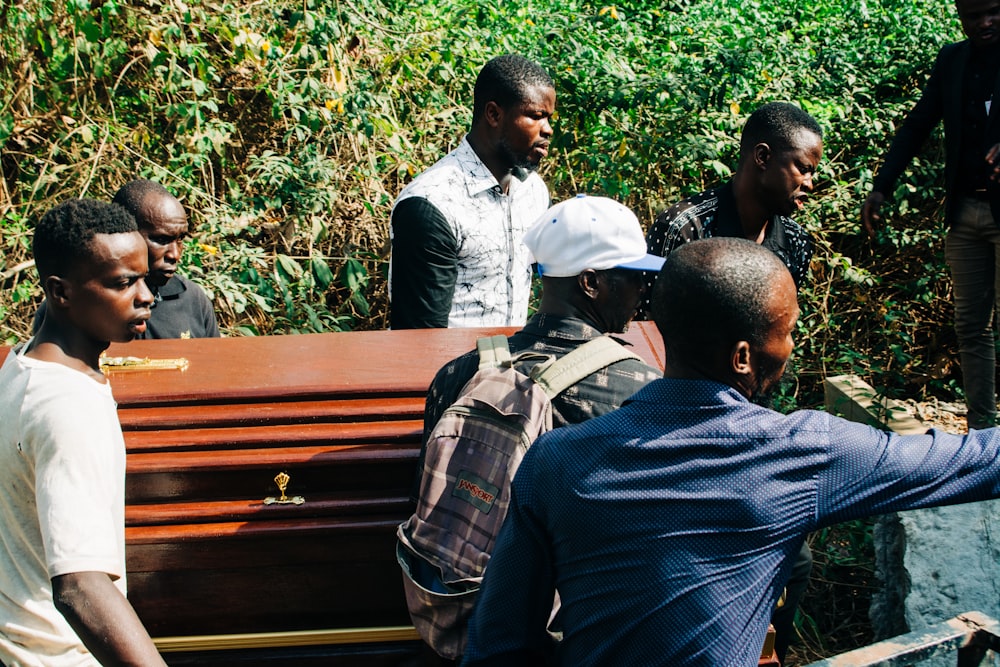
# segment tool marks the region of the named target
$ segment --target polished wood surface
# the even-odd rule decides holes
[[[133,407],[170,402],[220,403],[248,398],[287,401],[327,395],[384,396],[423,395],[435,372],[450,359],[473,348],[477,337],[497,333],[513,333],[512,329],[436,329],[432,330],[352,332],[282,336],[181,340],[146,340],[110,346],[108,356],[134,356],[158,358],[187,357],[192,364],[187,371],[133,371],[113,374],[114,393],[119,403]],[[662,342],[652,323],[634,323],[621,337],[631,343],[635,352],[653,365],[663,368]]]
[[[434,375],[448,360],[473,348],[478,337],[512,329],[355,332],[250,338],[139,341],[110,347],[107,355],[189,360],[186,370],[109,371],[127,447],[126,528],[129,597],[153,637],[194,637],[256,633],[349,632],[347,636],[370,637],[371,628],[410,626],[394,551],[396,526],[406,519],[420,445],[424,396]],[[237,650],[226,644],[227,653],[185,652],[167,655],[170,664],[263,664],[284,659],[301,664],[397,664],[417,657],[416,641],[360,641],[310,648]],[[652,323],[639,323],[623,336],[652,365],[663,367],[662,342]],[[304,498],[301,504],[266,503],[265,499],[281,497],[274,477],[282,471],[290,476],[286,494]]]

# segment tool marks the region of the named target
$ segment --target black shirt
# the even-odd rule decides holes
[[[652,254],[665,257],[676,248],[690,241],[714,237],[744,237],[731,181],[716,188],[708,190],[678,202],[657,217],[647,234],[647,251]],[[762,246],[772,251],[782,260],[789,270],[797,287],[804,281],[814,252],[814,243],[812,237],[805,229],[788,217],[775,215],[767,225]],[[656,276],[651,274],[640,310],[640,320],[648,317],[653,281]]]

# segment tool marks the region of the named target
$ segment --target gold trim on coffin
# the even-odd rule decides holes
[[[168,370],[178,370],[183,371],[188,368],[189,362],[187,358],[165,359],[152,359],[147,357],[143,358],[131,356],[125,357],[109,357],[102,355],[100,359],[100,366],[102,371],[110,371],[114,372],[129,371]]]
[[[328,645],[333,645],[420,640],[420,636],[412,625],[368,628],[312,630],[258,633],[168,637],[154,638],[154,643],[159,651],[165,653],[187,651],[200,651]]]

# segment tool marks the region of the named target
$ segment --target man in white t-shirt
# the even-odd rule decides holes
[[[125,450],[114,399],[100,367],[100,356],[110,343],[129,341],[145,330],[153,298],[143,279],[148,271],[147,249],[132,217],[123,208],[82,198],[65,202],[48,212],[37,224],[32,247],[49,310],[36,336],[8,354],[0,370],[0,662],[7,665],[50,667],[108,665],[166,665],[125,596],[124,513]]]

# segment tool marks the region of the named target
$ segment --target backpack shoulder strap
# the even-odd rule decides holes
[[[479,356],[479,370],[490,368],[496,368],[509,363],[511,358],[507,337],[501,334],[489,337],[482,337],[477,340],[477,349]]]
[[[641,360],[638,356],[610,337],[602,335],[587,342],[560,358],[550,363],[539,364],[532,369],[531,377],[544,391],[551,398],[595,372],[616,362],[631,358]]]

